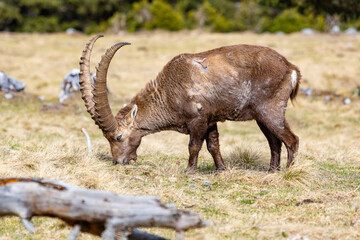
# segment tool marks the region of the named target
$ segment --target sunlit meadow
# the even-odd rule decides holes
[[[128,41],[133,45],[121,48],[111,63],[108,78],[112,108],[114,113],[150,80],[154,79],[163,66],[175,55],[185,52],[197,52],[221,46],[241,43],[263,45],[275,49],[299,67],[303,76],[301,87],[315,89],[311,97],[300,93],[294,104],[288,103],[287,118],[293,130],[300,137],[300,146],[296,163],[290,170],[285,170],[286,152],[284,147],[282,154],[282,171],[268,174],[270,152],[266,139],[254,122],[227,122],[219,124],[221,150],[229,170],[216,175],[211,157],[204,146],[200,154],[198,170],[195,174],[186,174],[188,136],[173,132],[163,132],[145,137],[138,151],[138,161],[128,166],[114,165],[109,159],[110,155],[108,143],[87,113],[79,94],[65,101],[61,108],[53,108],[58,102],[58,96],[63,78],[72,68],[77,68],[81,52],[90,36],[82,35],[69,36],[65,34],[20,34],[0,33],[0,70],[27,84],[25,91],[14,95],[14,99],[7,99],[0,92],[0,177],[37,177],[58,180],[85,188],[103,190],[119,194],[159,196],[166,203],[174,202],[178,208],[191,210],[199,214],[203,219],[212,222],[209,227],[192,230],[186,233],[186,239],[295,239],[300,236],[312,239],[360,239],[360,98],[353,93],[360,84],[360,36],[318,34],[310,35],[293,34],[280,36],[268,34],[259,35],[250,33],[213,34],[193,31],[176,33],[158,32],[119,35],[107,35],[95,44],[91,65],[93,69],[106,49],[118,41]],[[15,216],[0,219],[0,239],[65,239],[71,229],[59,220],[42,217],[32,219],[37,230],[35,234],[28,233]],[[81,128],[85,128],[92,138],[93,154],[89,156]],[[144,229],[149,232],[173,239],[175,235],[174,231],[161,229]],[[80,239],[99,239],[87,234],[81,234]],[[343,104],[344,97],[350,97],[351,104]],[[329,96],[331,101],[324,101],[325,96]]]

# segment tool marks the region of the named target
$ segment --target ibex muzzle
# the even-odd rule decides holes
[[[284,142],[288,152],[288,167],[293,163],[294,155],[297,151],[299,143],[298,138],[291,130],[285,119],[285,113],[288,101],[296,97],[299,87],[301,75],[297,67],[289,62],[281,55],[275,51],[266,47],[246,45],[227,46],[195,54],[182,54],[174,58],[166,64],[155,80],[151,81],[115,116],[111,112],[106,90],[107,72],[109,64],[116,51],[123,46],[130,44],[125,42],[118,43],[108,49],[98,65],[94,85],[91,85],[90,72],[90,57],[92,48],[95,42],[101,35],[97,35],[89,41],[84,50],[80,62],[80,81],[82,96],[86,107],[92,118],[109,141],[114,161],[127,164],[132,160],[136,160],[136,151],[143,136],[165,130],[173,130],[190,135],[188,171],[196,171],[198,154],[205,139],[208,151],[212,154],[217,170],[224,170],[225,166],[220,152],[217,126],[217,122],[226,120],[239,121],[245,121],[255,119],[261,130],[267,138],[271,151],[270,171],[280,169],[281,146]]]

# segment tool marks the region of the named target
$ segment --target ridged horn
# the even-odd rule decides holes
[[[87,111],[90,113],[91,117],[95,122],[97,124],[98,124],[97,120],[97,116],[96,116],[94,107],[95,105],[93,100],[93,96],[92,92],[93,88],[91,80],[90,71],[90,57],[92,49],[94,44],[97,39],[104,36],[100,34],[93,37],[92,37],[86,45],[83,51],[82,55],[80,59],[80,71],[79,76],[80,90],[82,95],[82,99],[84,100]]]
[[[111,48],[107,49],[106,53],[102,56],[101,60],[96,68],[97,72],[96,71],[96,76],[94,80],[93,98],[95,106],[95,113],[97,117],[98,124],[101,129],[106,132],[112,132],[116,130],[117,126],[117,122],[112,112],[109,104],[107,90],[106,91],[107,74],[108,68],[112,58],[119,48],[125,45],[130,45],[130,43],[125,42],[121,42],[112,46]]]

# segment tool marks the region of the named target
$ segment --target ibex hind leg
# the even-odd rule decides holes
[[[299,144],[299,139],[291,130],[289,124],[288,124],[285,119],[285,128],[288,134],[287,143],[284,142],[286,146],[288,154],[288,158],[287,167],[288,169],[293,163],[294,157],[298,150]]]
[[[258,121],[266,127],[272,134],[276,136],[276,138],[282,141],[285,145],[287,149],[288,155],[287,167],[289,167],[293,164],[294,156],[298,149],[299,143],[299,139],[291,130],[289,125],[285,119],[285,113],[281,115],[281,110],[273,112],[277,114],[261,114],[257,120]],[[275,166],[277,165],[274,162]],[[280,159],[280,155],[279,158]],[[280,164],[280,160],[279,161]]]
[[[212,125],[214,126],[209,127],[206,134],[206,138],[207,148],[211,155],[212,155],[216,168],[217,171],[222,171],[226,169],[224,162],[221,155],[220,148],[219,139],[219,135],[218,131],[217,124]]]
[[[280,170],[280,165],[281,151],[282,143],[280,139],[276,137],[276,135],[271,132],[264,124],[258,121],[257,122],[257,123],[259,127],[267,139],[271,152],[271,156],[269,172],[273,172],[279,170]]]

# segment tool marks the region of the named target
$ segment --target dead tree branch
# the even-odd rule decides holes
[[[25,228],[31,232],[35,232],[35,228],[30,221],[33,216],[44,216],[60,218],[68,224],[75,227],[67,238],[72,240],[77,238],[79,231],[90,233],[102,237],[107,240],[117,239],[120,235],[120,239],[155,239],[159,240],[163,238],[140,231],[134,228],[141,227],[157,227],[174,229],[177,233],[177,239],[182,239],[184,234],[182,232],[192,228],[205,227],[208,223],[201,220],[198,215],[189,211],[181,210],[170,204],[165,204],[161,202],[159,198],[148,196],[130,196],[118,195],[102,191],[89,190],[54,181],[39,179],[11,178],[0,179],[0,216],[16,215],[20,217]]]
[[[85,129],[83,128],[82,127],[82,132],[83,132],[86,138],[88,150],[89,155],[93,154],[92,153],[91,140],[91,139],[89,135]]]

